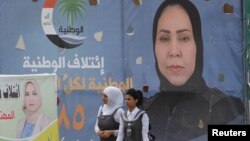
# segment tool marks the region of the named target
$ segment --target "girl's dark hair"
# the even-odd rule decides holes
[[[139,109],[142,105],[143,101],[143,95],[141,91],[139,90],[137,90],[133,88],[129,89],[128,89],[126,93],[126,95],[129,95],[133,97],[133,98],[138,100],[137,104],[136,104],[138,108],[139,106]]]

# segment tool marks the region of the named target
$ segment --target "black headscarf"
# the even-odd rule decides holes
[[[201,22],[199,13],[196,7],[188,0],[165,0],[159,7],[155,15],[153,26],[153,47],[155,59],[155,65],[158,76],[160,80],[160,91],[192,91],[196,90],[203,91],[207,89],[207,86],[202,76],[203,68],[203,45],[201,29]],[[192,26],[193,33],[196,46],[196,51],[197,49],[196,56],[195,69],[191,77],[190,78],[184,85],[180,86],[175,86],[170,83],[161,73],[159,69],[155,53],[155,46],[157,30],[159,18],[161,17],[162,13],[166,7],[170,6],[174,6],[172,5],[178,5],[182,7],[187,13],[191,22]]]

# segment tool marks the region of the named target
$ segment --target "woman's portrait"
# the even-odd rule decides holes
[[[153,24],[153,31],[152,35],[153,41],[153,47],[155,59],[155,66],[159,80],[160,80],[159,92],[153,96],[146,99],[147,103],[143,105],[148,114],[152,128],[151,131],[153,135],[155,135],[157,140],[161,141],[172,140],[187,140],[198,139],[203,140],[207,138],[207,125],[212,124],[244,124],[244,105],[241,99],[236,97],[230,96],[225,94],[217,88],[212,88],[208,87],[202,75],[203,71],[203,51],[202,28],[199,12],[195,5],[190,0],[164,0],[155,13]]]
[[[17,138],[27,138],[37,134],[47,127],[51,122],[51,120],[43,113],[42,108],[42,95],[40,90],[39,85],[36,80],[27,80],[24,84],[24,90],[23,109],[24,114],[25,112],[25,117],[24,117],[20,120],[19,120],[17,128]]]

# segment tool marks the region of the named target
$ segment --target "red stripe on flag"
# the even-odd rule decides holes
[[[43,7],[46,8],[54,8],[54,7],[57,2],[57,0],[46,0]]]

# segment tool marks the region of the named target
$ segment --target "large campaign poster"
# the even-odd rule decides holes
[[[155,95],[159,91],[160,81],[157,75],[153,45],[153,39],[152,35],[154,15],[158,7],[164,0],[28,0],[24,1],[12,0],[7,1],[1,0],[0,3],[0,71],[1,74],[29,74],[54,73],[57,75],[58,111],[58,123],[60,134],[60,140],[69,141],[81,140],[86,141],[96,141],[100,139],[95,133],[94,129],[98,108],[102,103],[100,94],[105,87],[111,85],[119,87],[124,92],[130,88],[134,88],[142,90],[145,97],[150,97]],[[202,0],[190,0],[197,8],[201,17],[204,55],[203,64],[204,68],[202,74],[208,87],[215,87],[227,95],[231,95],[243,99],[244,91],[243,85],[244,79],[242,29],[242,5],[241,1],[224,0],[214,1]],[[223,10],[228,7],[234,10],[228,13]]]
[[[23,141],[30,140],[59,140],[59,134],[57,118],[57,94],[56,87],[57,87],[55,74],[34,74],[30,75],[0,75],[0,126],[1,124],[0,133],[0,141],[15,140]]]

